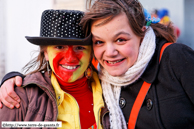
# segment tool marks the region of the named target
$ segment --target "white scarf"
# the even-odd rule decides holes
[[[156,37],[154,32],[152,28],[150,27],[149,27],[146,32],[142,42],[139,49],[139,52],[137,60],[135,64],[129,68],[125,74],[120,76],[115,76],[117,77],[111,76],[100,64],[99,75],[100,80],[101,78],[101,83],[103,91],[104,98],[110,113],[110,119],[111,129],[127,129],[126,122],[121,109],[119,105],[119,101],[121,89],[122,86],[126,86],[133,83],[134,82],[140,77],[146,68],[153,55],[155,51],[156,44],[155,43]]]

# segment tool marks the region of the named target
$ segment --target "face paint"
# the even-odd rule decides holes
[[[68,45],[63,45],[65,46],[49,46],[47,47],[47,51],[51,68],[55,74],[65,82],[73,82],[83,77],[84,75],[84,73],[88,66],[90,61],[91,51],[91,47],[89,46]]]

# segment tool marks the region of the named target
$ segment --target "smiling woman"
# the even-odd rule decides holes
[[[141,37],[135,35],[131,28],[128,24],[128,20],[127,16],[123,13],[121,13],[121,14],[115,17],[108,24],[102,25],[98,25],[107,19],[101,19],[93,22],[91,27],[91,31],[93,36],[92,41],[93,39],[93,47],[95,56],[99,62],[107,71],[107,72],[113,76],[117,76],[122,75],[136,62],[138,56]]]

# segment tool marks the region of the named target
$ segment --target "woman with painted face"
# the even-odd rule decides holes
[[[159,23],[159,20],[151,17],[143,8],[138,0],[96,0],[93,4],[86,13],[82,19],[82,24],[85,29],[87,28],[91,29],[92,35],[93,47],[95,58],[100,62],[99,72],[104,98],[107,108],[102,111],[102,122],[104,128],[123,129],[127,128],[131,129],[135,128],[140,129],[181,129],[185,128],[190,129],[194,127],[194,101],[193,86],[194,82],[193,78],[194,52],[191,48],[179,43],[174,43],[175,39],[173,27],[171,25],[165,26]]]
[[[5,106],[0,110],[0,121],[62,121],[62,128],[75,129],[102,128],[100,122],[100,112],[104,104],[102,97],[102,92],[100,83],[96,72],[91,73],[93,69],[91,63],[92,56],[91,39],[91,33],[85,34],[79,24],[80,20],[83,16],[83,12],[71,10],[46,10],[42,13],[40,37],[25,37],[31,43],[40,46],[40,52],[36,59],[26,65],[27,70],[37,65],[36,69],[25,76],[22,87],[16,87],[15,90],[21,99],[19,108],[10,109]]]

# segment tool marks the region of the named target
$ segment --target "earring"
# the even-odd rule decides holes
[[[51,70],[49,66],[49,61],[46,62],[47,66],[47,71],[50,79],[51,76],[50,70],[51,72]]]
[[[85,72],[85,75],[87,79],[90,79],[92,77],[93,71],[93,70],[91,66],[88,66],[88,67]]]

